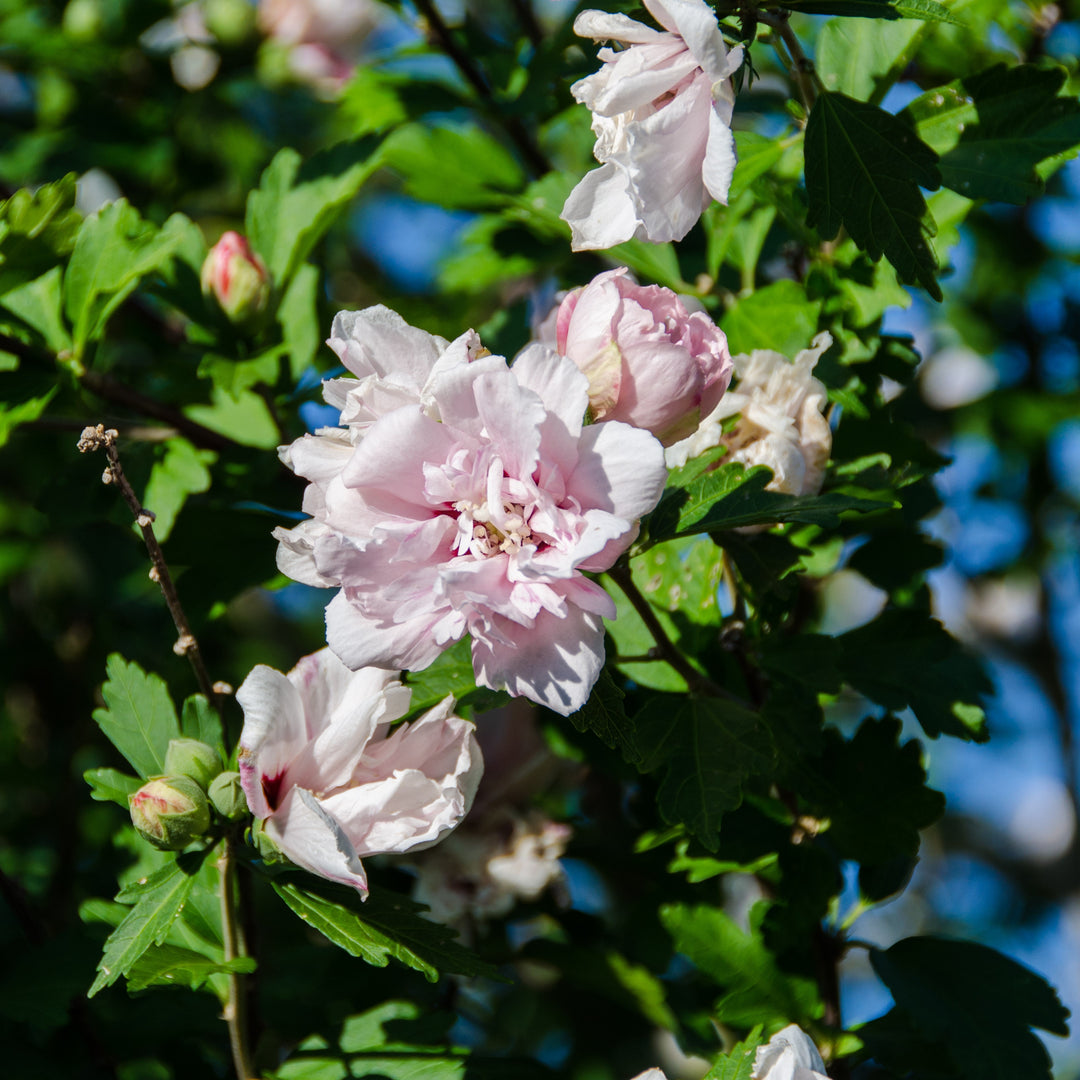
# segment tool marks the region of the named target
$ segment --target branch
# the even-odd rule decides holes
[[[191,631],[173,582],[162,550],[153,530],[154,514],[142,506],[122,469],[116,447],[117,432],[100,424],[95,427],[86,427],[77,445],[80,452],[87,453],[104,447],[109,463],[102,476],[102,482],[116,486],[128,505],[140,529],[152,562],[150,577],[159,584],[179,636],[173,648],[177,655],[187,655],[202,693],[220,710],[221,706],[219,695],[207,672],[197,641]]]
[[[798,87],[807,115],[811,112],[817,94],[817,79],[813,63],[805,54],[797,37],[791,28],[787,12],[777,15],[764,11],[758,11],[757,19],[774,30],[774,47],[782,62],[790,71]],[[780,47],[775,35],[779,35],[786,49],[787,56]]]
[[[518,117],[506,114],[499,108],[487,79],[468,53],[459,46],[432,0],[415,0],[415,6],[429,27],[432,40],[453,62],[466,80],[487,103],[492,114],[497,117],[531,168],[539,176],[551,171],[552,167]]]
[[[233,971],[228,973],[228,996],[223,1012],[228,1027],[234,1068],[238,1080],[253,1080],[255,1073],[247,1040],[246,997],[243,981],[245,975]],[[226,963],[245,955],[242,941],[237,929],[234,889],[235,869],[233,859],[231,835],[227,834],[222,840],[222,853],[218,861],[221,880],[221,906],[224,959]]]
[[[686,682],[690,691],[716,697],[738,700],[736,696],[697,671],[687,660],[670,639],[648,601],[633,582],[631,571],[626,566],[614,566],[606,572],[618,585],[643,621],[656,642],[655,658],[667,662]]]

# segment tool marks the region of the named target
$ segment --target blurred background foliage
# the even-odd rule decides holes
[[[983,659],[996,691],[987,706],[991,743],[922,739],[929,784],[947,795],[947,814],[927,832],[907,891],[883,906],[913,867],[900,858],[889,883],[860,881],[855,861],[807,863],[794,878],[816,909],[882,948],[909,934],[943,932],[991,944],[1045,973],[1074,1011],[1080,1003],[1080,865],[1076,732],[1080,690],[1080,167],[1054,160],[1043,197],[1019,206],[933,193],[943,304],[898,283],[887,263],[872,264],[850,241],[824,246],[806,225],[802,148],[791,84],[760,31],[735,116],[742,162],[728,209],[714,205],[679,249],[631,242],[610,253],[571,255],[558,213],[571,185],[593,165],[588,113],[570,99],[569,83],[594,69],[593,48],[569,30],[578,6],[564,0],[389,4],[330,76],[261,28],[247,0],[198,0],[181,8],[161,0],[0,0],[0,195],[77,176],[76,214],[31,206],[22,232],[9,203],[0,274],[70,259],[81,216],[122,195],[153,228],[186,214],[151,272],[117,284],[107,331],[73,341],[9,303],[0,348],[2,719],[0,726],[0,1026],[8,1075],[143,1078],[228,1075],[228,1057],[214,996],[170,989],[84,998],[107,928],[78,912],[142,868],[115,806],[89,800],[83,770],[117,763],[89,716],[111,651],[165,677],[178,700],[195,689],[126,509],[74,443],[88,422],[121,428],[125,470],[157,515],[166,553],[214,677],[238,685],[255,662],[286,669],[323,644],[322,595],[277,576],[270,528],[299,516],[301,487],[271,450],[330,419],[317,391],[334,358],[319,342],[336,311],[381,302],[450,339],[472,324],[492,350],[513,356],[556,295],[615,263],[703,300],[741,351],[769,344],[793,353],[824,327],[839,341],[817,370],[844,415],[834,457],[851,461],[872,450],[880,417],[932,447],[904,481],[919,485],[894,533],[820,547],[796,588],[804,627],[834,636],[874,620],[887,600],[925,603]],[[451,1036],[528,1076],[523,1059],[588,1080],[618,1080],[660,1060],[674,1077],[696,1075],[669,1037],[702,1054],[713,1046],[707,978],[676,956],[657,907],[698,902],[701,877],[750,865],[768,818],[750,805],[730,815],[746,848],[708,857],[686,838],[658,835],[654,777],[642,777],[590,737],[547,716],[541,724],[564,758],[593,765],[542,798],[546,813],[574,825],[561,888],[467,931],[489,961],[513,965],[514,984],[436,983],[394,965],[378,972],[310,938],[280,904],[259,910],[263,1038],[291,1047],[317,1033],[287,1077],[345,1075],[317,1060],[392,1042],[419,1046]],[[791,22],[827,87],[871,99],[898,114],[924,92],[1006,61],[1064,65],[1076,97],[1080,24],[1065,3],[959,0],[949,7],[966,24],[795,16]],[[309,173],[330,178],[311,203],[310,238],[281,242],[273,320],[254,332],[233,331],[202,299],[196,277],[206,246],[228,227],[253,233],[247,195],[281,147],[294,147]],[[891,1001],[858,948],[841,965],[841,1003],[846,1026],[881,1016]],[[876,707],[851,690],[826,695],[826,716],[847,735]],[[732,872],[710,887],[740,919],[756,894],[750,872]],[[1050,1040],[1058,1077],[1080,1077],[1080,1042]],[[124,223],[120,266],[145,251],[138,221]],[[409,873],[387,862],[379,880],[407,893]],[[904,738],[920,734],[909,711],[900,711]],[[910,525],[925,539],[912,560]]]

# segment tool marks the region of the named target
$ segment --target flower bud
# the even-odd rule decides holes
[[[247,0],[204,0],[203,13],[207,28],[221,44],[228,46],[240,45],[250,37],[255,27],[256,14],[254,6]]]
[[[249,813],[247,801],[240,782],[239,772],[227,771],[219,774],[211,783],[208,790],[209,800],[217,812],[228,821],[236,821]]]
[[[150,780],[130,797],[129,804],[133,824],[140,834],[157,847],[166,850],[181,850],[206,831],[210,824],[209,806],[202,790],[195,781],[187,777],[163,777]]]
[[[270,293],[270,283],[267,268],[259,256],[253,252],[246,238],[233,231],[225,232],[208,254],[201,271],[201,284],[205,295],[213,295],[230,321],[240,324],[254,319],[266,308]]]
[[[190,738],[170,740],[165,757],[165,770],[168,775],[184,777],[194,780],[205,793],[210,783],[222,770],[222,764],[218,753],[206,744]]]

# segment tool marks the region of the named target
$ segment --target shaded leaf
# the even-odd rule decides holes
[[[177,515],[190,495],[207,491],[211,484],[210,466],[216,462],[218,456],[214,451],[198,449],[185,439],[177,436],[170,439],[165,447],[164,456],[154,464],[143,495],[143,505],[154,513],[154,532],[159,542],[164,542],[170,534]]]
[[[12,433],[18,426],[38,419],[45,410],[59,388],[55,386],[45,394],[11,406],[0,404],[0,448],[8,442]]]
[[[824,238],[832,239],[843,225],[856,243],[876,261],[884,254],[904,282],[919,282],[937,301],[943,298],[935,277],[938,261],[924,234],[934,229],[920,188],[935,190],[941,182],[936,153],[919,139],[912,127],[878,107],[837,93],[820,93],[811,112],[806,131],[806,183],[809,202],[808,223],[817,227]]]
[[[627,761],[637,761],[639,756],[634,737],[634,725],[626,713],[624,703],[625,693],[616,683],[606,666],[601,672],[588,700],[579,710],[570,716],[570,720],[579,731],[591,731],[612,749],[619,749]]]
[[[158,675],[146,673],[138,664],[125,661],[119,654],[113,653],[107,660],[107,680],[101,689],[107,707],[94,710],[93,718],[113,744],[143,778],[164,774],[166,752],[170,740],[179,737],[180,733],[175,708],[164,681]]]
[[[860,100],[870,100],[879,86],[883,87],[892,82],[891,73],[902,68],[906,62],[913,44],[920,36],[924,28],[915,20],[884,21],[861,18],[841,18],[828,21],[819,34],[815,50],[815,67],[826,89],[840,92]]]
[[[947,6],[934,0],[778,0],[779,5],[790,10],[810,14],[833,15],[871,19],[911,19],[950,23],[960,26],[965,25],[963,21],[951,12]]]
[[[100,768],[84,771],[83,778],[91,787],[91,798],[97,801],[113,801],[127,810],[129,806],[129,797],[135,793],[142,784],[141,780],[124,774],[112,768]]]
[[[420,671],[406,673],[404,680],[412,691],[410,710],[406,718],[410,719],[435,706],[448,695],[453,696],[459,706],[471,708],[476,711],[487,711],[507,702],[510,698],[506,693],[476,686],[471,656],[471,643],[467,637],[446,650],[431,665]]]
[[[183,703],[181,719],[181,732],[184,737],[198,740],[223,753],[224,749],[224,734],[221,716],[203,694],[196,694],[188,697]]]
[[[141,990],[153,985],[172,985],[200,989],[213,974],[250,973],[257,967],[253,957],[239,957],[227,962],[214,960],[197,952],[167,944],[162,944],[148,948],[129,970],[127,974],[128,988],[132,992]]]

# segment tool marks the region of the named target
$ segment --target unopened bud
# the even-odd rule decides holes
[[[224,45],[234,46],[242,43],[250,37],[255,27],[256,15],[254,5],[247,0],[204,0],[203,13],[208,30]]]
[[[170,740],[165,757],[165,770],[171,776],[180,776],[192,779],[206,792],[211,782],[223,769],[219,754],[208,745],[198,740],[187,738]]]
[[[246,238],[233,231],[227,231],[208,253],[201,272],[201,282],[204,295],[213,295],[230,321],[240,324],[253,320],[266,308],[270,294],[269,274],[263,261],[252,250]]]
[[[211,783],[208,792],[209,801],[221,816],[230,821],[236,821],[248,814],[248,804],[240,782],[240,774],[234,771],[221,772]]]
[[[157,847],[166,850],[182,850],[210,827],[209,807],[205,794],[194,780],[182,775],[151,779],[130,797],[129,804],[133,824],[140,834]]]

